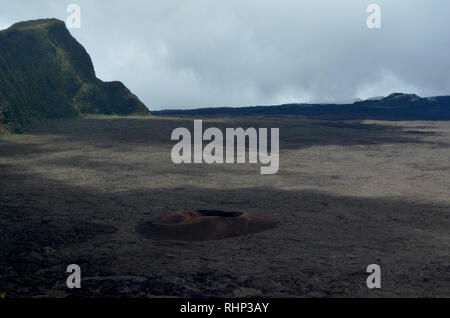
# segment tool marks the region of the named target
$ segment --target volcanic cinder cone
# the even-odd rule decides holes
[[[231,237],[240,236],[272,229],[279,223],[270,217],[260,216],[256,216],[242,212],[229,212],[213,210],[200,210],[198,211],[177,211],[156,220],[140,224],[136,228],[137,232],[147,238],[152,239],[180,240],[189,241],[196,241],[217,240]]]

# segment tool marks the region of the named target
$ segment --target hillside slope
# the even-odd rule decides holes
[[[450,120],[450,96],[444,96],[425,98],[412,94],[393,93],[387,97],[362,101],[358,101],[352,104],[289,104],[273,106],[258,106],[233,108],[229,107],[209,108],[182,110],[171,110],[153,111],[152,114],[164,116],[168,115],[205,116],[288,116],[293,115],[298,116],[302,116],[313,119],[334,120],[363,120],[367,119],[382,120]]]
[[[36,120],[76,116],[81,113],[108,114],[115,114],[148,113],[146,106],[120,82],[103,82],[96,77],[91,58],[81,44],[74,39],[66,28],[64,22],[54,19],[44,19],[17,23],[5,30],[0,32],[0,127],[12,131],[21,131]]]

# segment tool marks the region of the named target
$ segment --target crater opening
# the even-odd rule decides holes
[[[236,212],[232,211],[230,212],[218,210],[198,210],[197,212],[203,216],[209,216],[228,217],[237,217],[242,215],[244,213],[242,212]]]
[[[146,222],[141,223],[136,226],[136,232],[141,235],[149,239],[162,240],[204,241],[213,240],[217,240],[256,233],[272,229],[276,227],[278,223],[275,219],[265,216],[258,216],[243,212],[212,210],[200,210],[196,211],[176,211],[162,217]]]

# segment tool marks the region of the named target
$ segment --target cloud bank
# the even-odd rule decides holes
[[[195,0],[153,0],[149,1],[127,0],[73,0],[69,1],[53,0],[0,0],[0,29],[22,20],[55,17],[65,21],[68,15],[66,8],[71,2],[81,6],[81,28],[69,30],[86,48],[92,57],[98,77],[104,80],[121,80],[151,109],[224,106],[264,105],[294,102],[340,102],[383,95],[398,91],[427,96],[450,94],[450,38],[447,33],[450,28],[450,2],[446,0],[379,0],[375,1],[353,0],[306,0],[229,0],[225,1]],[[367,6],[375,2],[381,6],[382,29],[370,29],[366,27]]]

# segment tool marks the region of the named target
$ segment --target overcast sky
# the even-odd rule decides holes
[[[75,3],[81,6],[81,28],[69,30],[85,47],[93,60],[98,77],[104,80],[121,80],[151,109],[280,104],[290,102],[338,102],[384,95],[394,92],[416,93],[421,96],[450,95],[450,0],[271,0],[70,0],[0,0],[0,29],[5,28],[18,21],[53,17],[66,21],[68,4]],[[367,6],[373,2],[381,6],[381,29],[369,29],[366,24]]]

